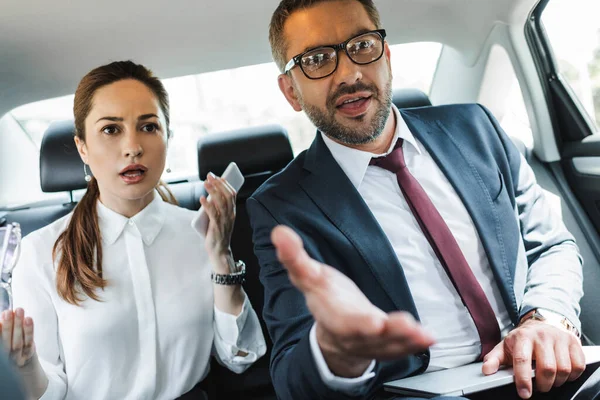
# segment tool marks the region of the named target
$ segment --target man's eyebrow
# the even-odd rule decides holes
[[[97,120],[96,123],[101,121],[102,120],[107,120],[115,122],[121,122],[125,120],[121,117],[118,117],[106,116]]]
[[[340,43],[328,43],[330,44],[314,45],[305,47],[300,53],[301,54],[314,49],[331,46],[339,44]],[[366,28],[362,28],[357,30],[353,33],[354,34],[349,35],[347,39],[344,42],[349,39],[365,33],[373,31],[373,29]]]

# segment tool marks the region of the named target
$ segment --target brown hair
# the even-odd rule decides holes
[[[286,21],[293,12],[303,9],[309,8],[318,4],[334,0],[282,0],[272,16],[269,28],[269,40],[271,47],[273,59],[280,70],[283,73],[286,63],[290,60],[286,60],[287,46],[284,35],[284,26]],[[353,0],[362,4],[370,19],[378,30],[380,27],[380,18],[379,13],[372,0]]]
[[[100,193],[96,179],[92,178],[85,194],[74,210],[70,221],[65,231],[61,233],[53,248],[53,260],[56,261],[56,256],[60,253],[57,269],[56,285],[59,296],[71,304],[79,305],[82,300],[81,293],[97,301],[101,300],[96,293],[97,288],[103,289],[108,283],[102,276],[102,248],[96,203]],[[100,88],[121,80],[134,79],[146,85],[156,96],[166,121],[167,137],[171,136],[169,125],[169,102],[168,95],[161,81],[153,75],[151,71],[143,66],[129,61],[120,61],[96,68],[83,77],[76,90],[74,101],[75,135],[85,142],[85,120],[91,111],[95,92]],[[160,181],[157,186],[157,191],[163,200],[177,204],[173,195],[164,182]]]

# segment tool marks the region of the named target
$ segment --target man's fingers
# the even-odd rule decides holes
[[[506,356],[504,346],[504,341],[502,341],[492,349],[488,354],[484,356],[482,370],[483,374],[490,375],[496,373],[499,369],[500,365],[504,365],[506,362]]]
[[[381,361],[386,361],[397,360],[426,350],[426,347],[418,346],[408,342],[392,342],[386,342],[380,343],[372,342],[363,346],[357,347],[353,354],[366,359],[373,359]]]
[[[555,354],[555,349],[550,340],[546,341],[537,339],[534,346],[534,351],[536,363],[535,367],[536,373],[536,388],[543,393],[550,391],[554,384],[556,378],[557,366],[557,362]]]
[[[515,340],[515,345],[512,350],[513,372],[514,372],[515,384],[520,397],[524,399],[530,398],[532,393],[532,363],[533,345],[531,341],[528,337],[522,336]]]
[[[373,323],[369,329],[356,328],[356,335],[340,335],[336,337],[336,342],[342,344],[342,349],[347,353],[356,355],[362,358],[369,359],[389,360],[396,359],[425,350],[435,342],[414,319],[408,312],[395,312],[387,315],[383,320],[383,325],[379,329],[377,315],[373,315]],[[363,325],[368,325],[367,319],[365,317]]]
[[[311,284],[315,282],[322,272],[322,266],[316,261],[310,258],[304,249],[301,239],[293,230],[285,226],[276,226],[271,233],[271,238],[272,242],[277,249],[277,256],[281,263],[285,266],[289,273],[292,281],[299,289],[305,292],[311,290]]]
[[[352,338],[341,338],[333,336],[329,338],[328,348],[336,348],[338,353],[350,354],[354,357],[371,360],[372,359],[383,360],[396,360],[426,350],[428,347],[417,344],[409,338],[391,338],[372,336],[367,336]]]
[[[586,366],[585,358],[582,347],[578,339],[573,339],[569,347],[570,360],[571,364],[571,372],[568,381],[573,381],[580,377],[585,370]]]
[[[435,343],[435,339],[428,333],[424,330],[421,324],[417,322],[411,314],[407,312],[394,312],[389,314],[386,323],[384,334],[385,337],[396,338],[403,338],[411,344],[411,345],[421,349],[427,348]]]
[[[308,306],[315,317],[331,335],[343,340],[354,341],[367,341],[380,336],[385,327],[387,316],[383,313],[375,312],[371,314],[357,314],[352,316],[348,316],[344,314],[339,314],[334,311],[326,310],[322,315],[318,310],[312,311],[315,307]]]
[[[556,362],[556,377],[554,382],[554,386],[557,387],[561,386],[567,381],[570,376],[572,367],[571,364],[571,360],[570,351],[568,346],[568,342],[562,341],[557,341],[555,344],[554,350]]]

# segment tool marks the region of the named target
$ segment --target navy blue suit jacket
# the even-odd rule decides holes
[[[419,318],[402,267],[387,238],[363,199],[334,159],[318,133],[311,147],[256,191],[247,203],[252,226],[255,251],[261,265],[260,278],[265,288],[265,303],[263,315],[274,343],[271,362],[271,373],[278,396],[283,399],[339,399],[349,397],[326,387],[319,375],[310,349],[309,331],[314,322],[301,293],[289,281],[286,271],[278,261],[270,237],[271,230],[278,224],[289,225],[300,235],[310,256],[339,270],[352,279],[372,303],[384,311],[404,310]],[[537,284],[537,289],[527,285],[532,266],[538,262],[536,273],[540,280],[552,265],[544,255],[556,254],[575,271],[581,271],[581,264],[572,238],[560,220],[548,214],[543,201],[543,193],[534,181],[518,184],[522,157],[517,149],[485,108],[472,104],[402,110],[401,114],[413,134],[427,149],[453,186],[467,208],[478,231],[507,309],[514,324],[531,308],[543,305],[562,313],[578,323],[580,281],[568,283],[574,287],[564,296],[558,295],[557,282]],[[377,362],[376,375],[364,388],[360,397],[367,396],[379,389],[384,382],[424,371],[428,364],[428,352],[389,362]]]

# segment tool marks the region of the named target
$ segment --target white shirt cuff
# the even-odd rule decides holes
[[[240,314],[236,316],[223,312],[214,305],[214,323],[215,327],[214,348],[221,363],[234,372],[241,373],[259,358],[266,353],[266,345],[258,319],[247,296],[244,291],[245,299]],[[247,353],[240,356],[240,352]]]
[[[339,391],[349,395],[356,395],[361,393],[365,382],[366,382],[375,376],[374,370],[376,363],[374,359],[361,376],[353,378],[346,378],[335,376],[330,370],[319,347],[316,336],[316,322],[310,330],[309,337],[312,354],[317,365],[318,372],[326,386],[333,390]]]
[[[237,344],[239,335],[244,326],[251,307],[248,297],[244,291],[244,302],[240,314],[236,316],[222,311],[215,305],[214,308],[214,316],[216,328],[222,340],[228,344],[234,346]]]

